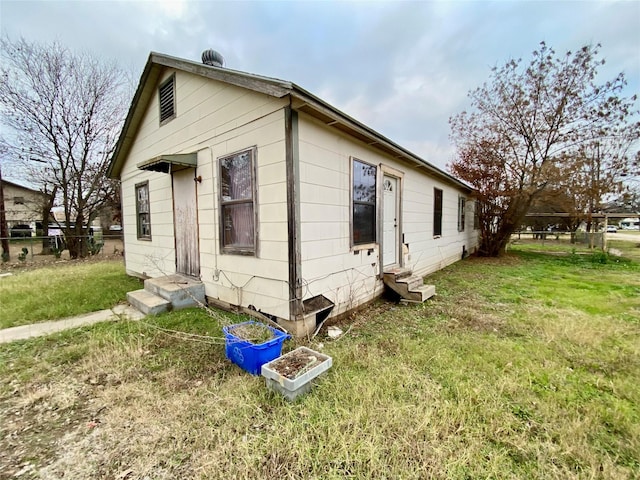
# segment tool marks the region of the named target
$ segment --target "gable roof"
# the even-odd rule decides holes
[[[113,178],[118,177],[132,144],[148,103],[154,94],[158,79],[164,68],[170,68],[190,73],[244,88],[278,98],[291,96],[293,109],[311,115],[329,126],[345,133],[397,159],[406,161],[441,180],[472,193],[472,188],[460,180],[435,166],[367,126],[346,114],[292,82],[248,73],[227,68],[211,66],[154,52],[151,52],[149,56],[133,99],[106,175]]]

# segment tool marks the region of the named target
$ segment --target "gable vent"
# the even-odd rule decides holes
[[[175,117],[175,76],[173,76],[162,84],[159,89],[160,113],[160,124]]]

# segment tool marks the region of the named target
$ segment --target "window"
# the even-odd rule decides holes
[[[255,254],[256,249],[255,220],[255,196],[254,163],[255,149],[250,149],[219,159],[220,196],[220,211],[221,247],[223,252],[242,254]]]
[[[175,108],[175,73],[160,86],[159,90],[160,126],[176,117]]]
[[[466,199],[463,197],[459,197],[458,200],[458,231],[462,233],[465,229],[465,219]]]
[[[137,234],[137,239],[151,239],[150,205],[149,198],[149,187],[148,182],[135,185],[136,201]]]
[[[376,183],[377,171],[376,167],[362,162],[353,158],[353,166],[352,215],[352,241],[353,245],[357,245],[373,243],[376,241]]]
[[[434,187],[434,208],[433,231],[433,236],[442,236],[442,224],[443,202],[443,191],[440,189]]]
[[[15,196],[14,199],[14,205],[24,205],[25,203],[24,197],[20,196]]]
[[[476,230],[480,228],[480,209],[481,205],[479,200],[474,201],[474,230]]]

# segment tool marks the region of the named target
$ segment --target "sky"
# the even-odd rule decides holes
[[[210,47],[222,53],[229,68],[292,81],[443,170],[456,154],[449,138],[449,118],[471,107],[467,94],[489,78],[491,68],[513,58],[527,61],[542,40],[561,54],[588,44],[601,44],[600,54],[607,62],[600,70],[600,81],[606,81],[622,71],[629,80],[625,95],[640,93],[640,1],[367,1],[345,2],[323,1],[244,1],[226,2],[204,1],[14,1],[0,0],[0,28],[2,35],[43,43],[59,42],[75,51],[85,51],[117,62],[138,79],[151,50],[200,62],[201,52]]]

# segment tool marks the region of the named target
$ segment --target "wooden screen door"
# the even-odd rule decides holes
[[[384,267],[398,264],[399,239],[398,218],[398,179],[391,176],[384,175],[383,180],[383,262]]]
[[[190,276],[199,277],[200,273],[199,241],[196,188],[197,184],[194,180],[195,168],[188,168],[172,173],[173,185],[174,219],[176,258],[176,272]]]

